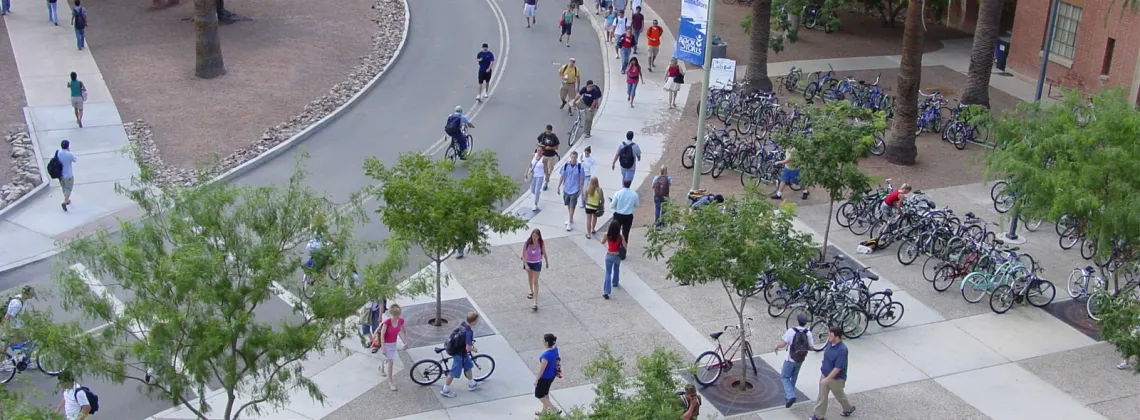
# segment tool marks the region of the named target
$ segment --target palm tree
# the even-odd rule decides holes
[[[966,86],[961,98],[961,103],[989,107],[989,85],[993,63],[995,43],[1000,27],[1001,16],[1006,0],[981,0],[976,29],[974,36]]]
[[[219,0],[194,0],[194,24],[196,40],[195,76],[205,79],[210,79],[222,76],[226,73],[222,54],[220,38],[218,31],[219,25],[217,5]]]
[[[921,49],[925,32],[923,18],[923,11],[926,0],[912,0],[908,7],[903,36],[903,42],[897,86],[897,99],[895,103],[893,135],[887,146],[886,155],[889,162],[898,165],[914,165],[916,161],[917,149],[915,144],[918,112],[918,93],[920,86],[922,66],[922,53]]]
[[[744,79],[747,83],[746,90],[751,92],[760,91],[771,92],[773,87],[768,72],[768,54],[771,35],[771,12],[772,0],[757,0],[752,2],[752,16],[750,26],[748,30],[750,37],[750,55],[746,72]]]

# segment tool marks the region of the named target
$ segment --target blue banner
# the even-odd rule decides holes
[[[707,40],[708,15],[709,7],[707,2],[717,0],[683,0],[681,4],[681,19],[678,31],[674,56],[679,60],[700,66],[704,65],[705,44]]]

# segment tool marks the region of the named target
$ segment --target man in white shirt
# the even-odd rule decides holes
[[[802,357],[799,361],[795,360],[793,345],[797,332],[805,332],[807,340],[807,350],[814,349],[814,338],[810,330],[807,326],[809,319],[806,314],[801,313],[797,315],[798,327],[789,328],[784,334],[780,342],[775,347],[776,352],[783,348],[787,348],[787,354],[784,361],[781,372],[781,378],[783,383],[786,400],[785,408],[789,408],[796,402],[796,390],[795,386],[798,378],[798,374],[803,362]]]
[[[58,378],[59,382],[59,387],[62,392],[62,399],[56,410],[57,413],[62,412],[67,420],[84,420],[88,418],[92,409],[86,392],[80,390],[81,386],[76,381],[72,372],[65,370],[59,374]]]
[[[595,158],[592,155],[592,150],[590,146],[587,146],[584,150],[584,155],[580,158],[580,162],[583,168],[585,176],[584,177],[587,188],[593,175],[597,163]],[[586,201],[586,197],[584,193],[581,196],[581,207],[584,208]]]
[[[619,9],[618,14],[614,21],[615,47],[615,59],[621,59],[620,50],[621,42],[619,41],[623,35],[627,32],[630,22],[623,10]]]
[[[18,318],[24,309],[26,300],[35,298],[36,294],[35,289],[31,286],[23,286],[21,293],[14,296],[8,300],[4,313],[1,319],[6,323],[11,323],[13,328],[18,328],[22,327],[22,321]],[[15,346],[23,343],[22,337],[12,337],[13,339],[9,344]]]

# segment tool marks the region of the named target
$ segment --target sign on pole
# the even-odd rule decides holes
[[[721,89],[732,90],[735,79],[736,64],[735,60],[719,58],[713,58],[711,64],[711,77],[710,86],[714,89]]]
[[[708,2],[717,0],[682,0],[681,5],[681,16],[674,56],[680,60],[699,66],[704,66],[705,44],[707,40],[709,16],[709,7]]]

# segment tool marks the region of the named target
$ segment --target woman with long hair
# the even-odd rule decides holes
[[[611,221],[607,233],[601,238],[600,242],[608,247],[605,259],[605,274],[603,288],[603,298],[608,299],[613,287],[619,286],[619,272],[621,261],[620,254],[622,248],[626,246],[626,242],[624,238],[621,234],[621,224]]]
[[[547,269],[549,266],[549,261],[540,229],[535,228],[531,233],[524,245],[522,253],[520,257],[524,262],[524,268],[527,272],[529,291],[526,298],[534,300],[532,307],[533,311],[538,309],[539,279],[540,273],[543,268],[543,261],[545,260]]]
[[[539,212],[539,204],[544,185],[544,180],[547,174],[541,149],[536,149],[535,154],[532,158],[531,164],[526,175],[530,182],[530,190],[534,197],[532,211]]]
[[[592,238],[592,234],[597,232],[596,226],[598,217],[600,213],[604,212],[603,203],[604,193],[602,189],[598,178],[594,175],[590,180],[584,194],[586,219],[586,231],[585,235],[588,239]]]
[[[633,108],[634,99],[636,95],[636,91],[640,80],[641,72],[641,68],[637,58],[635,57],[631,57],[626,71],[627,81],[627,91],[630,107]]]
[[[682,83],[677,81],[679,79],[683,81],[684,73],[679,64],[677,58],[671,58],[666,71],[664,88],[669,94],[669,108],[676,108],[676,97]]]

